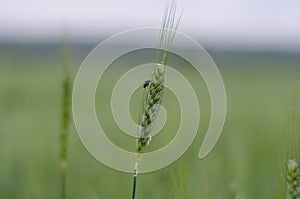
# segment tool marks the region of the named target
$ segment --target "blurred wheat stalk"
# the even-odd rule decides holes
[[[136,198],[135,197],[136,187],[136,181],[139,167],[141,159],[141,156],[144,152],[146,146],[150,144],[151,139],[151,135],[153,124],[157,116],[162,100],[164,89],[164,79],[166,67],[170,50],[181,16],[179,18],[175,25],[176,4],[176,0],[172,0],[169,2],[167,2],[163,18],[162,29],[160,35],[159,46],[156,59],[157,63],[155,67],[153,72],[152,79],[145,82],[143,86],[144,88],[143,102],[137,138],[136,161],[134,169],[134,179],[133,184],[132,199]]]
[[[62,121],[61,125],[60,146],[60,157],[61,179],[61,198],[64,199],[66,198],[66,184],[67,162],[68,140],[69,124],[69,120],[71,112],[70,107],[71,109],[71,84],[70,63],[70,48],[66,39],[64,40],[63,49],[63,63],[64,77],[62,85],[63,90],[62,101],[62,117],[61,115]]]

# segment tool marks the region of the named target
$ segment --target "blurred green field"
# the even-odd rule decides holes
[[[211,50],[210,53],[222,73],[227,93],[228,106],[227,117],[222,136],[211,154],[203,160],[198,160],[198,152],[210,119],[208,94],[203,84],[195,88],[204,95],[198,96],[203,113],[198,134],[193,144],[181,158],[170,166],[159,171],[140,175],[138,179],[137,198],[150,199],[162,198],[183,199],[197,198],[206,199],[223,199],[284,198],[284,165],[290,145],[297,149],[298,137],[289,142],[290,133],[300,133],[300,118],[299,101],[290,99],[299,99],[299,92],[289,90],[294,85],[300,83],[300,53],[251,51],[217,51]],[[3,44],[0,49],[0,192],[0,199],[55,199],[60,197],[59,140],[61,121],[61,105],[63,71],[60,46],[39,45],[33,46],[23,46]],[[130,198],[132,183],[132,175],[113,170],[101,164],[92,157],[83,146],[72,123],[71,127],[68,153],[69,157],[67,179],[67,197],[74,199]],[[117,144],[125,147],[134,146],[134,140],[121,134],[111,120],[111,115],[107,115],[110,119],[104,126],[116,134],[107,135]],[[78,46],[72,48],[72,63],[74,76],[81,62],[93,46]],[[166,130],[170,134],[153,140],[149,150],[161,147],[172,138],[174,125],[167,124]],[[121,72],[117,65],[106,76],[109,85]],[[98,101],[109,99],[109,92],[100,87],[96,97]],[[170,98],[169,108],[164,100],[165,107],[171,111],[176,102],[169,93],[165,98]],[[105,107],[97,106],[98,118],[104,117]],[[183,74],[196,78],[189,68],[183,68]],[[174,120],[178,121],[178,116],[174,113]]]

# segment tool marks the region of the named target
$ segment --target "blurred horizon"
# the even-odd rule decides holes
[[[50,2],[45,1],[31,0],[25,2],[21,2],[16,0],[6,1],[0,9],[0,43],[16,43],[27,44],[34,43],[41,44],[62,42],[66,37],[74,43],[98,43],[111,36],[120,32],[130,29],[146,27],[160,27],[165,1],[156,0],[143,2],[136,0],[126,2],[118,0],[106,1],[95,1],[91,0],[83,2],[77,1],[62,1],[54,0]],[[225,2],[218,0],[210,2],[192,0],[178,1],[178,11],[184,10],[180,26],[178,30],[192,37],[205,47],[224,49],[245,49],[264,50],[287,51],[300,51],[300,13],[298,9],[300,6],[300,2],[295,0],[283,1],[275,1],[267,0],[262,2],[258,0],[246,1],[231,0]]]

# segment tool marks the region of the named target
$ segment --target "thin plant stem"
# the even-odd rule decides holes
[[[137,172],[135,169],[133,177],[133,188],[132,195],[132,199],[135,199],[135,194],[136,196],[135,192],[136,194],[136,186],[137,176]]]
[[[66,190],[67,170],[67,154],[68,144],[69,122],[70,115],[71,95],[71,87],[70,66],[70,60],[69,56],[70,50],[67,42],[65,39],[63,46],[63,61],[64,77],[62,87],[63,87],[62,106],[62,123],[60,139],[60,157],[61,179],[61,199],[66,199]]]
[[[135,199],[136,191],[137,177],[138,173],[138,169],[140,162],[140,160],[141,158],[139,153],[137,153],[136,156],[136,160],[134,169],[133,178],[133,184],[132,188],[133,186],[132,193],[132,199]]]

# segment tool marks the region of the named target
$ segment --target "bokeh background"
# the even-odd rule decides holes
[[[202,44],[216,63],[223,77],[227,93],[228,105],[227,117],[223,133],[217,145],[208,157],[203,160],[198,159],[197,154],[209,122],[210,115],[209,98],[205,85],[195,85],[202,112],[198,136],[187,152],[176,162],[163,170],[138,176],[137,198],[173,198],[177,199],[202,198],[237,198],[241,199],[264,198],[285,198],[285,161],[290,158],[296,158],[299,162],[300,106],[300,2],[296,0],[254,0],[206,1],[186,0],[177,2],[179,10],[184,9],[179,31],[186,33]],[[1,2],[0,13],[0,198],[11,199],[60,198],[61,186],[61,176],[59,159],[64,71],[63,67],[66,63],[70,64],[72,80],[84,58],[96,45],[111,35],[133,28],[160,26],[165,2],[160,0],[144,1],[133,0],[129,1],[114,0],[106,1],[65,1],[12,0]],[[67,180],[67,198],[77,199],[122,198],[130,198],[132,182],[132,175],[110,169],[95,160],[82,145],[70,117]],[[105,118],[105,127],[112,132],[107,137],[122,147],[134,150],[134,140],[127,137],[116,127],[107,107],[100,105],[109,99],[111,93],[108,88],[126,67],[130,68],[130,54],[126,59],[122,58],[107,72],[105,79],[107,86],[99,87],[97,94],[98,105],[96,105],[99,118]],[[174,136],[178,121],[178,104],[170,92],[165,95],[164,107],[172,113],[165,129],[166,135],[153,140],[148,150],[154,150],[168,143]],[[177,67],[192,83],[196,77],[189,66],[179,65],[177,61]],[[131,102],[132,116],[136,119],[138,96],[138,92]]]

